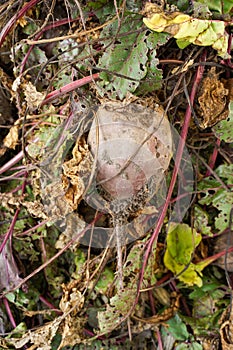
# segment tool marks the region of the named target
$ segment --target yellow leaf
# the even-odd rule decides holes
[[[184,24],[185,22],[189,22],[191,19],[192,18],[188,15],[182,14],[183,13],[179,14],[170,22],[177,24],[182,24],[180,23]]]
[[[190,38],[194,38],[193,40],[202,32],[208,28],[209,24],[209,22],[204,20],[192,19],[189,22],[187,21],[183,23],[180,26],[180,28],[176,35],[174,37],[177,39],[183,39]]]
[[[143,18],[143,21],[148,28],[152,30],[158,32],[163,32],[167,24],[167,20],[166,19],[162,14],[158,13],[156,14],[154,14],[150,19],[146,18]]]

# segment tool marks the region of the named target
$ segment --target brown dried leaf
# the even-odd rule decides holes
[[[150,324],[160,324],[168,320],[173,317],[178,310],[179,308],[180,302],[179,304],[180,294],[179,296],[176,292],[172,292],[170,296],[170,306],[167,308],[161,313],[148,318],[139,318],[134,316],[133,318],[134,318],[142,322]]]
[[[83,173],[91,172],[92,160],[91,154],[89,150],[88,146],[83,138],[77,142],[74,147],[72,152],[73,158],[63,164],[63,172],[64,174],[62,178],[63,186],[65,193],[65,199],[68,203],[71,206],[72,210],[76,210],[84,192],[85,188],[84,182],[82,176]]]
[[[17,195],[12,193],[0,193],[0,201],[2,206],[6,208],[9,212],[14,213],[15,211],[15,207],[17,207],[21,205],[22,196],[21,195]]]
[[[62,349],[66,346],[74,346],[82,342],[83,342],[83,328],[86,321],[83,318],[79,317],[72,317],[69,315],[67,315],[64,323],[62,326],[62,339],[58,349]]]
[[[27,201],[23,201],[25,202],[22,202],[22,205],[27,208],[28,212],[33,216],[39,218],[48,219],[48,218],[44,211],[44,206],[38,201],[31,202]]]
[[[24,90],[25,98],[27,102],[29,110],[32,111],[38,108],[44,99],[45,97],[45,93],[42,93],[37,91],[35,86],[30,82],[29,82],[23,86]]]
[[[10,129],[9,133],[7,135],[4,139],[3,143],[5,147],[13,149],[15,149],[16,146],[18,142],[18,134],[19,126],[17,125],[13,125]]]
[[[56,334],[61,322],[62,322],[64,318],[65,317],[61,316],[56,318],[56,319],[33,331],[29,331],[22,336],[21,339],[10,338],[8,341],[10,344],[14,345],[16,349],[22,348],[25,345],[30,342],[35,347],[31,347],[38,350],[51,350],[52,348],[51,344],[52,340]]]
[[[63,294],[62,298],[60,302],[60,309],[64,312],[66,316],[60,330],[62,333],[62,340],[59,349],[67,345],[75,345],[81,342],[83,338],[83,328],[86,320],[78,316],[78,312],[83,308],[84,302],[84,297],[81,293],[77,288],[78,281],[73,280],[66,285],[64,283],[62,286],[63,290]]]
[[[59,305],[61,310],[65,313],[71,313],[71,315],[75,316],[82,309],[84,302],[84,297],[78,289],[77,291],[77,286],[76,288],[78,282],[75,280],[70,282],[66,285],[62,284],[63,291],[63,295]]]
[[[227,118],[229,112],[228,109],[227,97],[229,93],[229,90],[225,88],[224,84],[220,81],[218,76],[215,71],[215,67],[212,67],[208,75],[203,81],[200,94],[198,100],[200,107],[200,112],[201,120],[200,127],[204,129],[210,127],[214,125],[218,122],[222,120]]]

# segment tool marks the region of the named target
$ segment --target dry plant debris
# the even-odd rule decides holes
[[[171,350],[232,349],[232,262],[233,246],[231,236],[233,228],[233,126],[232,23],[233,1],[162,1],[155,3],[140,1],[73,1],[31,0],[26,3],[7,1],[0,5],[1,32],[0,37],[0,186],[0,348],[5,349],[103,349],[162,349]],[[138,145],[138,150],[129,153],[132,142]]]
[[[200,106],[201,121],[200,126],[205,129],[205,128],[210,127],[214,125],[220,121],[227,118],[229,112],[227,107],[229,102],[228,98],[229,90],[225,88],[224,84],[221,82],[216,74],[216,70],[215,67],[212,67],[209,72],[207,77],[203,81],[201,88],[200,95],[198,99]]]

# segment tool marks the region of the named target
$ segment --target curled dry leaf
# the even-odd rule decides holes
[[[216,71],[215,67],[212,67],[208,75],[203,81],[201,88],[200,94],[198,100],[200,107],[200,114],[201,120],[200,127],[204,129],[210,127],[214,125],[221,120],[226,119],[229,113],[228,108],[228,98],[229,90],[225,88],[225,85],[220,81]]]
[[[5,137],[3,142],[4,146],[8,148],[15,149],[16,146],[18,142],[18,134],[19,126],[17,125],[15,125],[11,127],[9,132],[6,137]]]
[[[77,281],[72,281],[66,285],[64,283],[62,286],[63,290],[63,294],[62,298],[60,302],[60,307],[63,312],[65,316],[64,321],[61,325],[60,331],[62,334],[62,340],[59,349],[67,345],[71,346],[78,344],[82,341],[83,337],[83,328],[86,320],[78,316],[78,312],[83,308],[84,298],[80,291],[77,288]]]
[[[77,288],[77,285],[78,281],[72,281],[66,285],[62,284],[63,291],[63,295],[59,305],[61,310],[65,313],[72,313],[73,316],[77,315],[78,312],[82,309],[84,302],[84,298]]]
[[[73,157],[70,161],[64,162],[63,166],[63,174],[62,179],[65,192],[65,199],[69,204],[73,210],[76,210],[84,192],[85,188],[84,182],[82,178],[82,174],[88,171],[91,172],[92,158],[88,146],[82,137],[75,145],[72,152]]]
[[[180,298],[180,294],[179,296],[176,292],[172,292],[170,296],[170,303],[169,307],[165,309],[162,313],[154,315],[154,316],[147,318],[139,318],[134,316],[133,318],[134,318],[142,322],[150,324],[160,324],[168,320],[173,317],[178,310],[179,309],[180,301],[179,303]]]
[[[19,339],[15,338],[11,338],[7,340],[9,344],[13,345],[17,349],[23,348],[26,344],[30,343],[31,345],[31,349],[44,350],[51,350],[52,348],[51,342],[56,334],[61,322],[63,321],[63,316],[61,316],[50,322],[35,330],[31,330],[27,332]]]
[[[218,53],[218,55],[224,58],[230,58],[227,51],[228,47],[228,34],[225,29],[226,24],[224,21],[216,20],[210,20],[195,18],[180,12],[163,12],[159,6],[147,2],[144,13],[147,14],[147,18],[143,18],[143,21],[147,27],[156,32],[165,32],[170,34],[177,39],[177,45],[182,49],[192,43],[199,46],[212,46]]]
[[[22,280],[19,276],[19,274],[17,266],[14,260],[11,244],[11,240],[8,240],[3,248],[1,253],[0,254],[0,291],[4,291],[3,290],[7,291],[19,284]],[[1,242],[3,240],[0,240],[0,244]]]
[[[34,217],[45,219],[49,219],[48,218],[45,212],[44,213],[44,208],[42,204],[38,201],[31,202],[27,201],[23,201],[22,204],[23,206],[27,208],[28,212]]]
[[[47,94],[43,93],[37,91],[35,86],[30,82],[29,82],[24,85],[24,90],[25,98],[26,100],[30,111],[32,111],[38,108],[44,99],[46,95]]]
[[[19,207],[21,204],[22,197],[21,195],[17,195],[12,193],[0,193],[0,201],[2,206],[6,208],[9,212],[14,213],[15,211],[15,207]]]

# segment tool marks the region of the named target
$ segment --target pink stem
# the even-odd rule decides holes
[[[3,43],[6,37],[18,19],[19,19],[31,8],[39,2],[41,1],[39,0],[31,0],[30,2],[26,3],[25,4],[14,16],[10,19],[2,30],[0,34],[0,48]]]
[[[17,220],[19,212],[20,212],[20,208],[17,208],[14,216],[9,228],[8,232],[6,234],[0,247],[0,253],[1,253],[8,239],[12,236],[15,224]],[[23,183],[22,186],[22,194],[24,193],[26,185],[26,179],[25,179]],[[27,172],[26,174],[25,172],[25,178],[28,176]]]
[[[12,166],[16,164],[21,160],[23,159],[24,155],[23,149],[22,151],[21,151],[15,156],[6,163],[0,168],[0,174],[1,174],[8,170],[12,168]],[[38,136],[37,138],[36,138],[31,142],[35,143],[39,140]],[[25,147],[26,151],[28,151],[28,146]]]
[[[155,305],[154,301],[153,292],[154,291],[150,290],[148,292],[150,303],[152,314],[153,315],[157,314],[156,313]]]
[[[44,225],[49,221],[47,220],[45,220],[40,223],[25,231],[18,234],[17,233],[17,237],[22,236],[28,235],[29,233]]]
[[[206,262],[209,264],[213,262],[221,257],[225,255],[233,252],[233,246],[227,249],[213,255],[209,257],[202,260],[201,263]]]
[[[26,169],[22,170],[12,174],[13,175],[6,176],[1,178],[0,181],[0,182],[12,180],[14,179],[14,180],[18,179],[16,180],[22,180],[21,176],[25,174],[25,170]]]
[[[51,303],[41,295],[39,297],[40,301],[44,304],[49,308],[54,311],[58,314],[60,314],[58,315],[62,314],[61,310],[60,310],[56,308],[55,307],[52,303]]]
[[[158,348],[159,350],[163,350],[163,346],[160,332],[158,328],[157,327],[156,334],[156,335],[158,343]]]
[[[10,308],[8,300],[5,298],[3,298],[3,302],[7,313],[10,321],[13,327],[16,328],[16,323]]]
[[[212,154],[210,158],[209,165],[209,166],[213,171],[215,164],[218,154],[218,150],[220,146],[221,142],[222,141],[218,138],[216,142],[216,144]],[[205,177],[207,177],[211,175],[211,173],[209,169],[206,172]]]
[[[6,163],[0,168],[0,174],[1,174],[10,169],[13,165],[17,164],[21,159],[22,161],[22,159],[24,155],[23,151],[20,151],[20,152]]]
[[[64,95],[65,94],[70,92],[84,85],[92,82],[93,81],[98,79],[99,77],[99,73],[95,73],[95,74],[88,76],[78,80],[72,82],[64,86],[57,90],[53,91],[47,95],[41,105],[42,106],[49,103],[55,99]]]
[[[14,216],[9,228],[8,232],[6,234],[0,247],[0,253],[1,253],[5,245],[9,238],[10,237],[12,236],[13,230],[18,217],[18,215],[20,211],[20,210],[18,207],[17,209]]]
[[[160,231],[163,225],[164,221],[171,199],[172,194],[176,181],[177,176],[181,161],[187,135],[192,113],[190,105],[187,106],[184,122],[181,133],[177,152],[175,161],[175,165],[167,195],[165,203],[163,207],[162,211],[155,229],[150,240],[149,240],[147,248],[144,257],[142,267],[140,273],[138,286],[137,290],[137,294],[134,305],[137,304],[140,293],[140,288],[143,280],[143,276],[146,268],[148,259],[154,242],[158,237]],[[204,66],[200,65],[197,70],[192,89],[190,97],[190,103],[193,104],[194,99],[196,92],[204,71]]]

